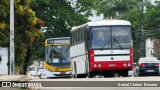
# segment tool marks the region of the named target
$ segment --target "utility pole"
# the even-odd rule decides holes
[[[14,47],[14,0],[10,0],[10,75],[14,75],[15,69],[14,71],[15,67],[14,64],[15,60],[15,56]]]
[[[144,23],[144,1],[142,0],[141,13],[142,13],[141,20],[141,50],[140,54],[141,52],[141,57],[144,57],[145,55],[145,50],[144,45],[145,47],[144,42],[144,25],[143,27]]]

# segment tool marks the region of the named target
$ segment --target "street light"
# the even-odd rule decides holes
[[[14,66],[15,58],[14,45],[14,0],[10,0],[10,75],[14,75]]]

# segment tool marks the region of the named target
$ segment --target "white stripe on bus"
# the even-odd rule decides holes
[[[95,55],[100,54],[129,54],[130,52],[130,50],[128,49],[126,50],[94,50],[94,54],[97,54]]]
[[[104,61],[130,61],[130,56],[103,56],[99,57],[101,56],[97,57],[95,55],[94,60],[95,62]],[[113,58],[113,60],[110,59]]]

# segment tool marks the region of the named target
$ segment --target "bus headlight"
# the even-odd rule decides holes
[[[128,67],[132,66],[130,65],[132,64],[128,63]]]
[[[127,65],[128,64],[124,63],[123,66],[126,67]]]
[[[98,65],[94,64],[94,68],[98,67],[96,66]]]
[[[98,67],[101,67],[101,64],[98,64]]]

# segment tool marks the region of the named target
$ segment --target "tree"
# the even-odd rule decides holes
[[[9,23],[8,25],[9,21],[9,17],[8,19],[9,15],[8,12],[9,14],[9,5],[8,7],[9,2],[7,2],[4,0],[0,0],[0,39],[1,37],[0,42],[0,46],[2,47],[9,46],[9,32],[8,34],[9,30]]]
[[[146,7],[147,7],[146,14],[145,24],[145,28],[150,29],[155,29],[160,28],[160,22],[159,24],[160,20],[160,15],[159,10],[160,6],[160,2],[157,2],[156,5],[152,5],[151,3],[148,3]]]
[[[95,5],[95,9],[96,9],[98,13],[96,14],[100,15],[98,14],[103,14],[104,16],[104,18],[111,18],[109,17],[114,18],[118,18],[118,15],[116,14],[118,14],[122,15],[131,10],[137,6],[138,2],[137,4],[137,0],[96,0]]]
[[[25,66],[25,72],[27,69],[28,63],[30,58],[30,54],[31,48],[33,41],[37,39],[39,37],[44,35],[35,27],[36,22],[37,24],[37,19],[35,15],[35,13],[29,6],[30,0],[15,0],[14,4],[15,6],[15,40],[15,64],[16,66],[22,64],[26,65]],[[0,8],[2,12],[0,12],[0,36],[2,39],[0,41],[0,46],[7,47],[9,47],[9,23],[10,25],[9,20],[9,0],[0,0],[0,7],[3,7],[1,8]]]
[[[159,14],[160,3],[158,0],[154,6],[151,2],[150,4],[150,2],[146,3],[146,9],[144,23],[144,28],[145,30],[144,34],[146,38],[159,39],[160,39],[160,35],[159,37],[160,31],[160,23],[159,25],[160,21],[160,12]]]
[[[91,3],[91,0],[90,1],[84,0],[77,0],[77,2],[75,2],[67,0],[39,0],[32,0],[32,3],[30,4],[33,10],[37,12],[36,13],[37,17],[44,21],[45,22],[45,26],[48,27],[48,31],[46,38],[52,37],[69,36],[70,32],[71,31],[69,31],[72,26],[79,25],[84,23],[88,21],[87,17],[90,15],[91,15],[91,7],[93,3]],[[49,34],[51,34],[51,35],[47,35]],[[76,4],[71,4],[74,3]],[[82,14],[83,13],[85,14]]]
[[[33,43],[35,44],[31,47],[34,49],[35,47],[40,49],[35,52],[32,52],[32,56],[34,53],[34,57],[44,59],[44,54],[41,53],[44,53],[44,43],[45,39],[49,38],[60,37],[70,37],[70,33],[71,27],[83,24],[88,21],[88,16],[92,15],[91,10],[92,10],[93,2],[95,0],[75,0],[77,1],[69,0],[32,0],[32,1],[30,4],[31,8],[35,11],[36,11],[36,16],[43,21],[44,21],[45,27],[47,27],[47,31],[44,38],[42,38],[36,42]],[[37,56],[38,55],[40,56]]]

